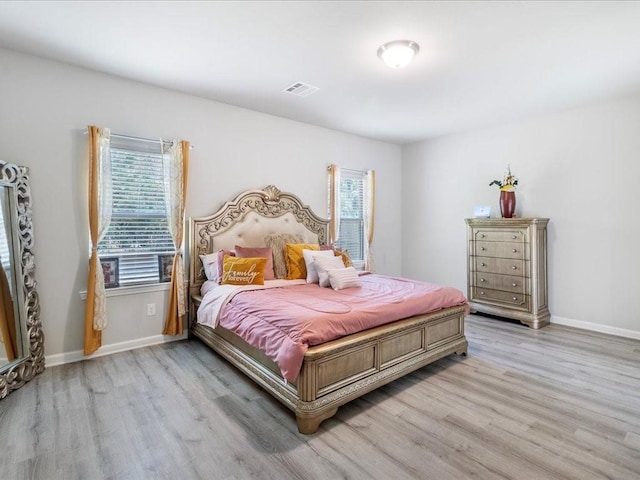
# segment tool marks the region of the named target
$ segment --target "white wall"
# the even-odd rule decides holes
[[[187,139],[196,146],[191,153],[187,216],[199,216],[210,213],[243,190],[274,184],[282,190],[296,193],[320,215],[326,216],[326,168],[329,162],[356,169],[374,168],[377,173],[376,263],[379,273],[400,274],[400,252],[397,246],[401,223],[399,212],[401,172],[400,147],[308,125],[41,59],[0,49],[0,159],[30,167],[35,235],[36,274],[41,303],[41,317],[46,337],[45,351],[48,358],[82,349],[84,306],[78,292],[86,288],[88,248],[87,195],[87,138],[82,132],[88,123],[111,128],[114,132],[137,136]],[[163,325],[166,291],[108,298],[109,325],[103,336],[103,345],[131,344],[159,334]],[[158,303],[157,316],[146,317],[146,303]]]
[[[402,155],[403,217],[403,275],[452,285],[466,291],[466,234],[464,218],[472,216],[474,205],[492,205],[494,216],[499,216],[497,187],[488,187],[490,180],[501,178],[508,163],[520,180],[517,193],[517,215],[550,217],[548,237],[548,262],[552,321],[586,327],[640,338],[640,312],[635,301],[640,291],[640,256],[637,244],[640,233],[638,209],[640,205],[640,95],[546,116],[505,126],[438,138],[403,147]]]

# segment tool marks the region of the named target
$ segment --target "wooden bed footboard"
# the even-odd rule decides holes
[[[464,318],[466,314],[466,306],[459,306],[401,320],[310,348],[305,355],[299,377],[295,383],[286,383],[274,363],[234,334],[223,329],[215,329],[195,323],[191,327],[191,333],[225,358],[295,413],[299,432],[305,434],[315,433],[322,421],[334,415],[338,407],[421,367],[453,353],[467,354],[467,343],[464,333]]]

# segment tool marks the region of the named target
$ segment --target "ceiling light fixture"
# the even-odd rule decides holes
[[[384,61],[390,68],[402,68],[409,64],[415,55],[419,52],[420,48],[416,42],[408,40],[398,40],[396,41],[388,42],[379,47],[377,53],[378,57]]]

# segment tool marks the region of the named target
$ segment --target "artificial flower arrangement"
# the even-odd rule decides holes
[[[501,191],[515,191],[515,188],[518,184],[518,179],[512,174],[510,169],[510,165],[508,165],[508,169],[504,176],[503,180],[494,180],[489,184],[490,186],[494,185],[498,185]]]

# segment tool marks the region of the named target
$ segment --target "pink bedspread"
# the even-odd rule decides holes
[[[276,362],[286,380],[293,381],[297,378],[305,353],[309,346],[318,345],[354,333],[397,320],[446,308],[466,304],[466,297],[458,289],[399,278],[376,275],[365,275],[361,277],[363,287],[336,291],[313,284],[306,284],[239,292],[220,310],[219,325],[232,331],[240,336],[251,345],[260,349]]]

